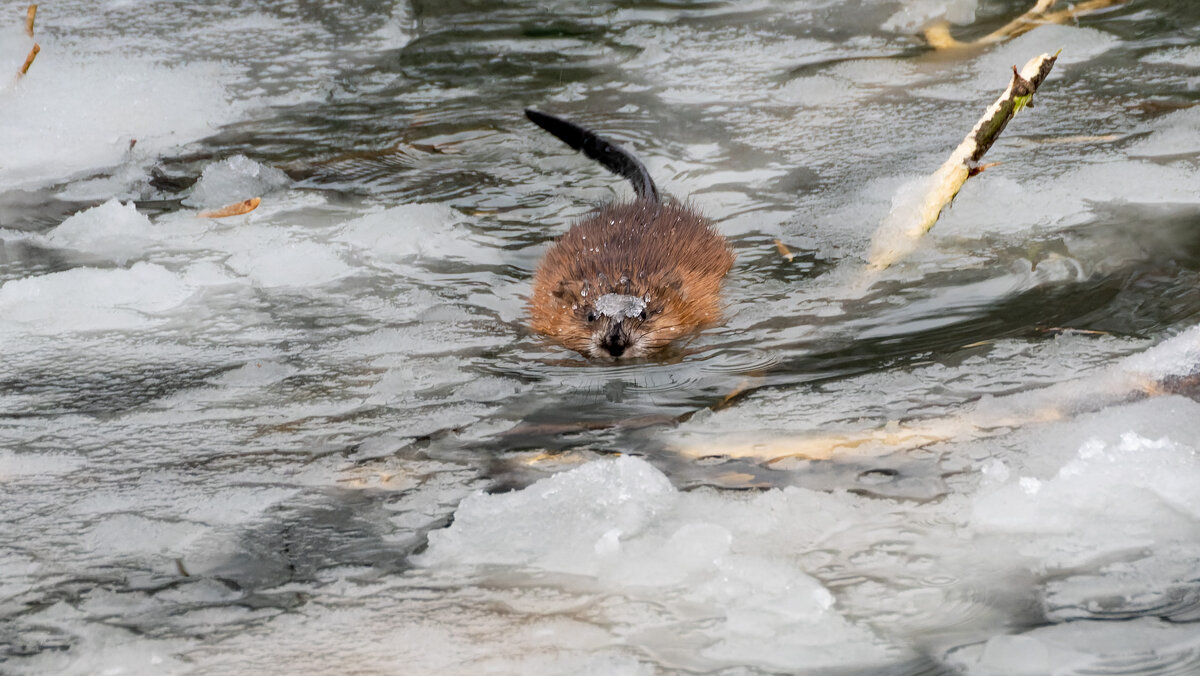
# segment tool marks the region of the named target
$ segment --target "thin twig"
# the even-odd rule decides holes
[[[24,63],[20,70],[18,71],[17,78],[19,79],[26,74],[37,55],[40,51],[40,45],[35,43],[28,54]]]

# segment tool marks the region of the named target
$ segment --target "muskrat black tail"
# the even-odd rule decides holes
[[[639,198],[656,202],[660,201],[658,190],[643,164],[631,153],[613,142],[573,123],[551,115],[530,109],[525,109],[525,114],[529,120],[558,138],[575,150],[582,150],[587,157],[597,161],[611,172],[629,180]]]

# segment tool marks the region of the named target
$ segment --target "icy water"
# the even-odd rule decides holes
[[[961,41],[987,34],[1033,4],[1008,0],[590,3],[299,1],[207,2],[44,2],[35,27],[42,51],[25,78],[0,87],[0,672],[10,674],[336,673],[421,674],[1190,674],[1200,672],[1200,97],[1200,4],[1139,0],[991,47],[934,54],[917,35],[923,22],[946,15]],[[727,321],[668,362],[593,366],[524,330],[524,296],[539,255],[577,217],[630,189],[524,120],[522,107],[535,106],[594,127],[638,152],[663,189],[713,216],[738,253],[727,287]],[[1020,114],[987,159],[1004,163],[971,180],[910,258],[865,283],[862,270],[873,231],[920,177],[936,169],[1007,82],[1010,66],[1061,48],[1063,54],[1032,109]],[[17,70],[27,51],[23,3],[0,2],[0,72]],[[258,195],[263,205],[244,217],[199,219],[197,211]]]

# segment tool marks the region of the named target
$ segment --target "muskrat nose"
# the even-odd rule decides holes
[[[628,342],[626,338],[621,332],[619,327],[614,327],[613,331],[607,335],[601,344],[602,348],[608,352],[612,357],[620,357],[624,352],[628,346]]]
[[[615,340],[605,340],[602,346],[612,357],[621,357],[627,346],[624,340],[619,339]]]

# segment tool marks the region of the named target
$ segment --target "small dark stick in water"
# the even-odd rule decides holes
[[[637,197],[633,202],[607,205],[587,215],[550,247],[535,273],[529,306],[531,329],[592,359],[607,360],[653,356],[671,344],[721,322],[720,285],[735,261],[731,248],[709,220],[686,206],[661,201],[657,188],[642,163],[620,146],[566,120],[528,109],[525,115],[534,123],[632,183]]]

